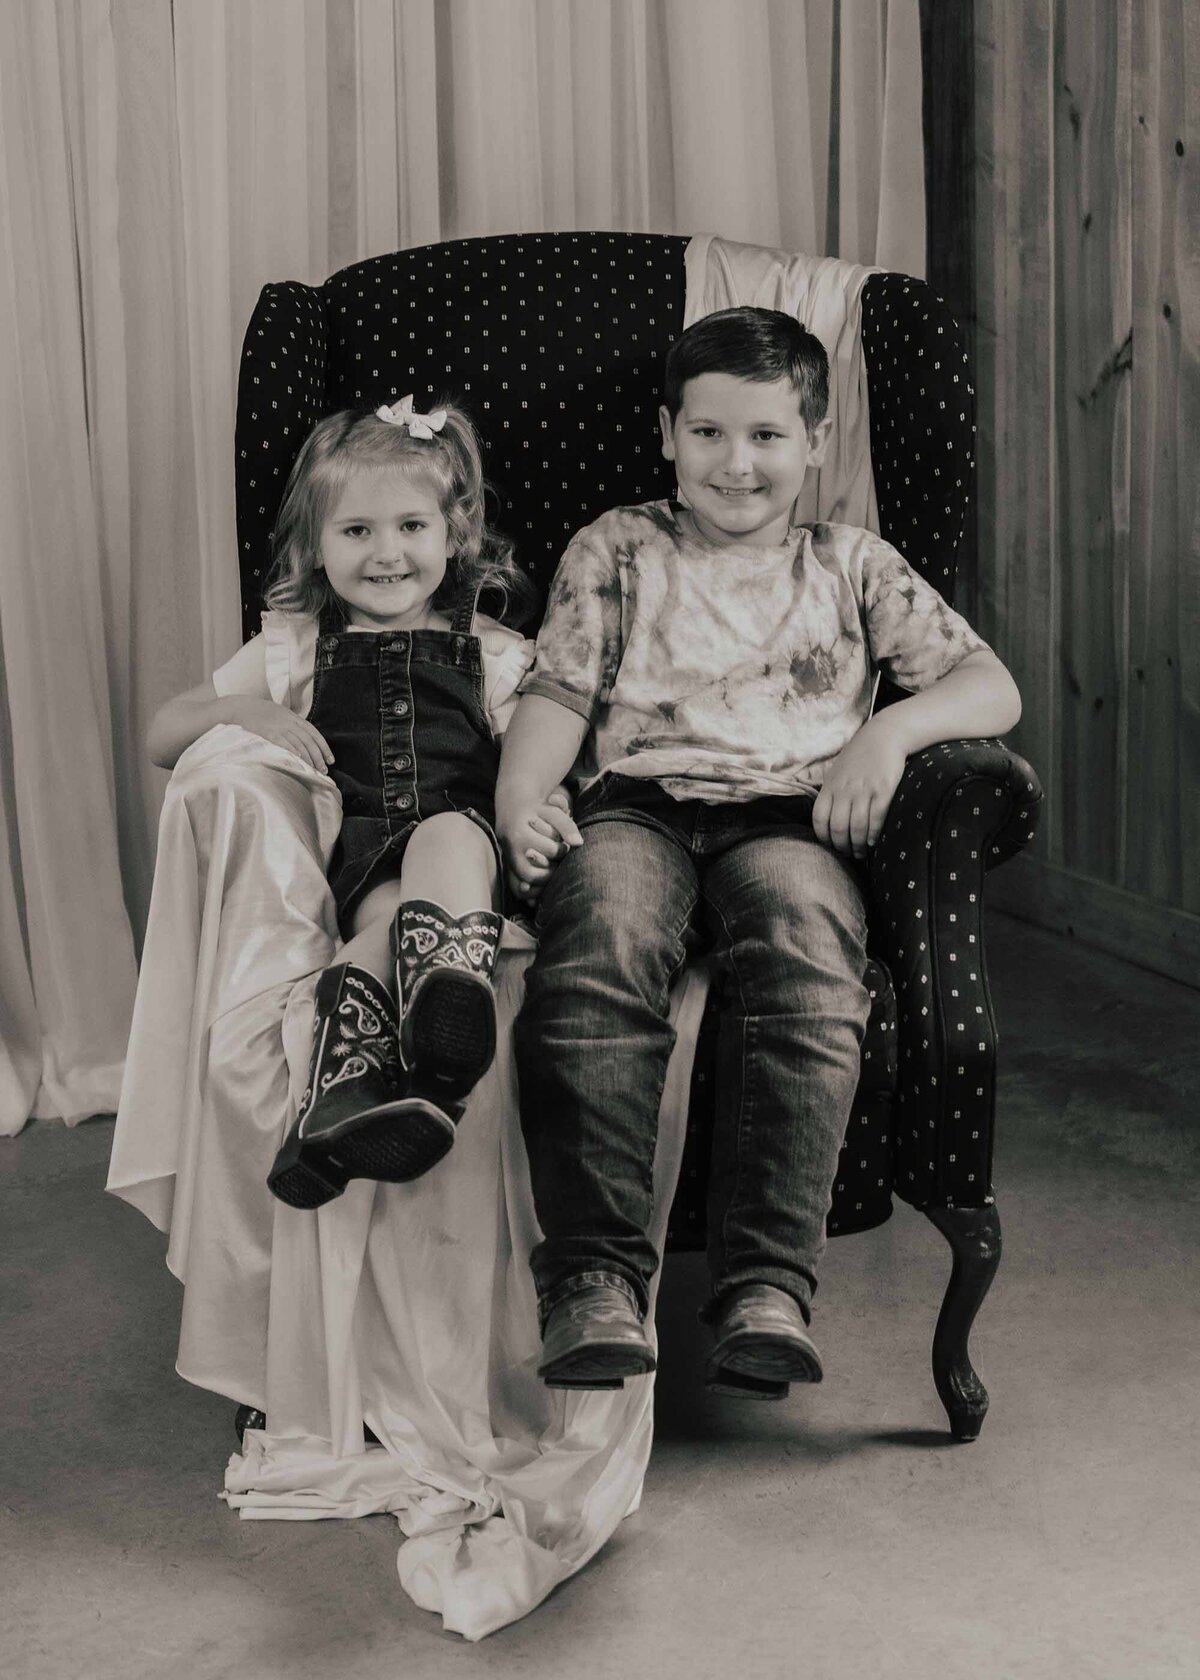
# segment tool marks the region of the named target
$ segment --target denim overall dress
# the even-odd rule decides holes
[[[465,596],[457,603],[449,630],[426,628],[365,633],[347,628],[336,605],[326,607],[319,622],[312,703],[307,717],[326,739],[335,758],[329,773],[341,793],[344,818],[328,871],[343,936],[348,934],[352,912],[364,893],[384,875],[396,872],[406,845],[419,822],[440,813],[459,812],[479,823],[500,853],[492,827],[499,751],[485,707],[481,642],[473,631],[475,596]]]

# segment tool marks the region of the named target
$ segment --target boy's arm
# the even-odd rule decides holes
[[[829,767],[812,813],[816,837],[843,854],[862,858],[878,838],[908,756],[942,740],[1002,734],[1013,728],[1022,713],[1019,691],[1005,666],[990,650],[976,649],[938,681],[877,713],[867,721]]]
[[[570,771],[589,727],[588,718],[542,695],[523,695],[504,736],[496,796],[496,826],[515,891],[525,897],[542,884],[549,866],[545,857],[547,836],[568,846],[582,844],[582,836],[568,813],[550,801],[550,796]]]

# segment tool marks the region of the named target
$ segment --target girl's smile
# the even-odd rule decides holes
[[[375,631],[420,628],[435,620],[431,599],[444,580],[448,557],[448,528],[437,497],[430,487],[401,469],[369,468],[353,473],[332,505],[321,529],[320,563],[331,587],[345,605],[348,623]]]

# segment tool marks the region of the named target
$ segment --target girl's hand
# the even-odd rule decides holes
[[[837,757],[828,770],[813,809],[813,827],[818,840],[840,853],[862,859],[876,842],[905,767],[906,753],[886,724],[886,711],[868,721]]]
[[[537,897],[553,864],[568,850],[583,843],[583,837],[570,815],[569,801],[565,789],[559,786],[543,801],[533,801],[514,811],[497,811],[497,829],[505,859],[510,887],[520,897],[531,900]]]
[[[321,733],[305,719],[272,701],[246,695],[230,695],[222,702],[225,719],[270,742],[291,751],[318,771],[324,773],[333,761],[333,754]]]

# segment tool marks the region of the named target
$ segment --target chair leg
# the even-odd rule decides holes
[[[961,1441],[975,1440],[979,1434],[989,1405],[988,1392],[970,1363],[968,1340],[972,1324],[991,1284],[1000,1261],[1002,1241],[998,1212],[994,1204],[979,1208],[929,1207],[922,1211],[949,1243],[953,1254],[952,1272],[935,1331],[932,1355],[933,1374],[937,1391],[948,1416],[952,1436]]]

